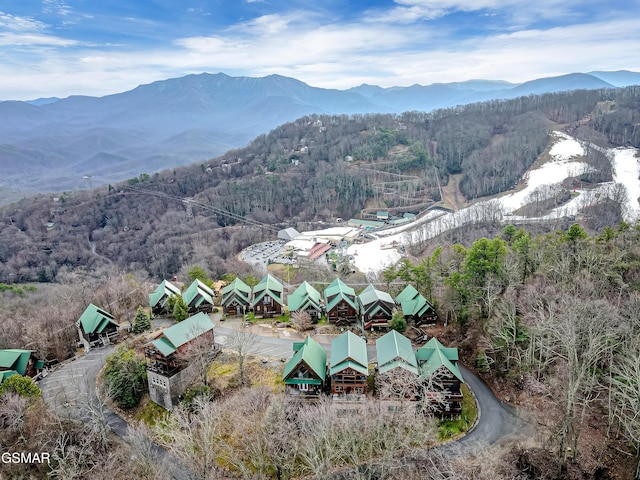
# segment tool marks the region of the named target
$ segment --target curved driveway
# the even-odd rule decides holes
[[[77,359],[63,364],[39,381],[43,399],[56,414],[62,418],[73,419],[81,422],[96,414],[102,415],[105,422],[114,433],[123,439],[126,435],[129,426],[126,421],[102,402],[98,397],[96,389],[96,381],[98,375],[105,363],[105,358],[115,350],[113,344],[105,347],[96,347]],[[156,461],[161,462],[171,477],[177,480],[185,480],[189,479],[188,470],[178,462],[180,461],[153,442],[152,452]]]
[[[499,401],[487,385],[464,366],[459,364],[465,382],[474,395],[478,409],[478,417],[475,427],[463,437],[455,442],[457,450],[470,451],[484,444],[492,445],[511,437],[515,437],[529,431],[530,426],[516,415],[513,408]]]
[[[105,362],[105,358],[115,350],[113,346],[94,348],[83,356],[60,367],[40,381],[43,398],[52,409],[63,418],[74,418],[80,421],[87,413],[86,408],[88,404],[101,403],[96,394],[96,379]],[[498,400],[484,383],[461,364],[460,368],[466,383],[475,396],[479,412],[479,418],[474,428],[464,437],[443,447],[450,450],[469,452],[482,445],[491,445],[528,430],[527,424],[516,416],[512,409]],[[284,359],[291,358],[293,340],[276,337],[261,336],[245,333],[256,338],[249,353]],[[122,418],[108,408],[103,407],[105,419],[114,432],[121,437],[125,436],[128,425]],[[216,341],[224,346],[229,336],[238,330],[219,326],[214,329]],[[375,345],[367,345],[368,361],[375,361],[376,357]],[[156,452],[161,458],[167,454],[158,447]],[[173,469],[174,478],[184,477]],[[323,344],[327,351],[330,359],[330,345]]]

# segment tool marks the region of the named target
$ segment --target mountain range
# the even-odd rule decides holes
[[[0,101],[0,198],[10,199],[12,195],[49,191],[60,191],[86,188],[192,163],[204,162],[231,149],[242,147],[254,138],[284,123],[309,114],[342,114],[397,113],[405,111],[428,111],[476,102],[569,90],[613,88],[640,84],[640,72],[617,71],[581,73],[538,79],[519,84],[502,81],[474,80],[462,82],[384,88],[372,85],[363,85],[345,90],[316,88],[292,78],[275,75],[259,78],[229,76],[222,73],[190,75],[139,86],[131,91],[100,97],[72,96],[63,99],[45,98],[30,101]]]

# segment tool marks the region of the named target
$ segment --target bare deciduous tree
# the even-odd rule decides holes
[[[612,367],[611,384],[611,394],[612,398],[611,413],[619,425],[623,433],[636,450],[636,467],[634,475],[635,480],[640,478],[640,346],[636,340],[632,343],[624,345],[616,362]]]
[[[291,322],[295,327],[299,331],[303,332],[309,330],[313,328],[312,324],[311,317],[308,312],[301,310],[297,310],[291,313]]]
[[[241,329],[233,331],[227,338],[226,347],[233,351],[235,354],[238,362],[239,372],[239,384],[244,387],[245,384],[245,373],[246,368],[245,363],[246,358],[254,351],[257,340],[256,336],[249,332],[247,330],[243,322]]]

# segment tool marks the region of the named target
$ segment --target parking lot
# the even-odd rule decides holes
[[[241,259],[252,265],[266,267],[269,261],[277,263],[293,263],[292,259],[283,256],[285,242],[277,240],[255,244],[245,249],[241,254]]]

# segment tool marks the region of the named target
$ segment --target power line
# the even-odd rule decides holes
[[[253,219],[219,208],[215,207],[190,199],[186,199],[182,198],[162,192],[158,192],[147,190],[140,188],[127,185],[123,187],[134,192],[144,194],[150,195],[181,202],[187,205],[187,209],[194,205],[199,207],[204,210],[223,216],[230,218],[234,220],[275,232],[280,231],[277,227],[257,221]]]

